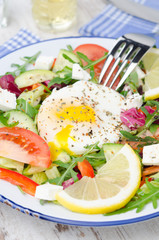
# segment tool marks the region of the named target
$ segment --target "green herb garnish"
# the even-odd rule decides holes
[[[1,113],[0,116],[0,121],[4,126],[9,127],[13,127],[19,124],[18,120],[17,122],[14,122],[10,124],[9,125],[8,120],[10,117],[10,113],[8,113],[5,117],[3,113]]]
[[[135,196],[125,207],[118,210],[114,212],[105,214],[105,216],[107,216],[124,213],[134,209],[138,209],[136,211],[137,213],[141,212],[147,203],[152,202],[154,209],[158,208],[157,207],[157,199],[159,199],[159,187],[157,186],[155,186],[146,179],[146,185],[148,189],[148,193],[146,193],[142,190],[140,188]],[[159,179],[154,180],[157,182],[159,182]]]
[[[33,64],[36,60],[38,56],[39,56],[41,52],[40,51],[34,55],[30,57],[26,56],[20,59],[23,60],[25,63],[21,65],[19,64],[12,64],[11,67],[16,68],[14,71],[10,72],[7,72],[3,75],[8,75],[10,74],[14,76],[16,76],[20,74],[25,72],[26,71],[28,70],[26,69],[29,64]]]
[[[38,112],[39,111],[35,108],[30,105],[32,104],[30,104],[25,100],[21,98],[22,99],[17,99],[17,104],[16,109],[26,113],[28,115],[33,119],[35,119],[35,117]]]

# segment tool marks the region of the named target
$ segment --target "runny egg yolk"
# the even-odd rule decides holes
[[[59,132],[55,135],[54,140],[56,141],[52,142],[49,142],[48,144],[50,148],[51,156],[52,161],[56,160],[58,155],[60,154],[62,150],[64,150],[70,154],[70,155],[74,154],[69,150],[68,143],[68,139],[69,137],[73,139],[74,141],[73,137],[70,136],[70,133],[73,127],[74,126],[68,125]]]
[[[64,121],[64,120],[68,120],[71,122],[69,123],[87,122],[92,123],[96,122],[95,117],[95,111],[89,106],[79,105],[81,106],[73,106],[65,107],[61,106],[59,110],[58,108],[56,112],[56,117],[61,120]],[[67,152],[71,155],[73,155],[73,152],[70,151],[68,144],[68,138],[72,138],[75,142],[75,139],[74,138],[70,136],[71,131],[73,127],[73,126],[68,124],[66,127],[62,128],[62,130],[57,133],[54,137],[53,141],[48,143],[48,144],[50,148],[52,161],[56,160],[58,156],[61,152],[63,150]]]
[[[56,116],[61,119],[65,120],[66,119],[76,123],[79,122],[88,122],[92,123],[95,122],[95,112],[92,107],[81,105],[79,106],[71,106],[60,109],[60,110],[58,109],[56,113]]]

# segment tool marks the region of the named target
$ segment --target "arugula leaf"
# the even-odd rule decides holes
[[[18,125],[19,122],[17,121],[18,122],[14,122],[10,124],[9,125],[8,120],[10,117],[10,113],[9,113],[5,116],[4,116],[3,112],[1,115],[0,113],[0,121],[4,126],[9,127],[13,127],[17,125]]]
[[[69,167],[69,163],[65,163],[60,160],[56,161],[54,161],[54,165],[55,164],[59,166],[67,169]]]
[[[77,182],[79,180],[77,176],[78,173],[76,172],[72,169],[70,172],[72,177],[74,180],[74,182]]]
[[[147,136],[144,138],[139,137],[136,135],[134,135],[129,132],[122,130],[120,132],[127,140],[135,142],[139,142],[146,143],[148,145],[159,143],[159,140],[156,139],[149,136]]]
[[[58,184],[61,178],[62,177],[58,177],[53,179],[49,179],[45,182],[49,182],[49,183],[58,185],[60,184]]]
[[[137,73],[136,72],[132,72],[128,77],[125,82],[126,83],[128,84],[132,91],[132,92],[137,93],[138,91],[139,84],[138,77]]]
[[[40,54],[41,53],[40,51],[34,55],[30,57],[26,56],[20,59],[23,60],[25,63],[21,65],[19,64],[12,64],[11,67],[17,68],[13,71],[11,72],[7,72],[3,75],[8,75],[10,74],[14,76],[16,76],[26,71],[28,69],[26,69],[28,65],[34,63],[37,58]]]
[[[41,83],[41,84],[44,88],[47,93],[51,94],[52,92],[53,91],[49,90],[49,88],[45,86],[45,85]]]
[[[84,66],[83,69],[85,70],[90,68],[108,57],[107,56],[108,53],[104,53],[106,54],[102,57],[96,60],[89,63],[87,64],[89,65]]]
[[[80,52],[76,52],[79,57],[80,58],[84,60],[84,61],[88,63],[92,63],[93,61],[89,59],[86,55]]]
[[[73,49],[71,45],[67,45],[67,49],[71,52],[73,52]]]
[[[98,63],[105,59],[106,59],[108,53],[105,53],[104,56],[94,61],[90,60],[86,55],[80,52],[77,52],[77,55],[86,62],[89,63],[87,65],[82,68],[85,70],[91,68]]]
[[[147,110],[142,107],[141,109],[143,110],[146,115],[146,119],[145,124],[141,129],[142,130],[138,132],[137,136],[138,136],[142,135],[145,131],[149,129],[154,122],[159,119],[159,104],[157,103],[158,104],[154,106],[157,106],[157,108],[155,112],[151,114],[149,114]]]
[[[84,61],[88,63],[88,65],[84,66],[83,69],[86,70],[86,69],[90,69],[90,73],[91,79],[94,79],[95,75],[94,66],[95,65],[105,59],[106,59],[107,55],[107,54],[106,52],[104,56],[100,58],[95,61],[90,60],[86,55],[80,52],[77,52],[77,54],[79,57],[80,58],[84,60]]]
[[[119,93],[125,97],[127,96],[128,92],[129,91],[123,91],[125,90],[122,91]]]
[[[87,150],[86,151],[82,156],[71,156],[71,162],[67,163],[63,163],[62,161],[55,161],[54,163],[61,167],[65,169],[60,177],[54,180],[53,178],[53,183],[56,183],[54,182],[55,180],[57,185],[62,185],[63,181],[64,181],[69,178],[67,177],[70,176],[74,178],[74,181],[76,181],[78,180],[77,175],[77,173],[73,170],[75,166],[76,166],[78,162],[82,162],[84,159],[88,158],[88,159],[92,164],[92,166],[98,166],[104,163],[105,163],[105,161],[104,152],[100,149],[98,145],[99,144],[98,142],[96,143],[86,147]]]
[[[67,85],[73,83],[72,78],[72,73],[69,73],[65,74],[64,78],[58,77],[53,78],[49,83],[48,85],[49,89],[52,85],[57,84],[62,84],[63,83]]]
[[[152,106],[156,106],[158,112],[159,108],[159,102],[154,100],[150,100],[146,102],[146,105],[154,107]]]
[[[95,168],[100,166],[101,165],[105,164],[106,162],[105,156],[104,154],[104,150],[102,149],[101,148],[99,152],[91,153],[86,157],[86,158],[92,166],[93,167]]]
[[[141,60],[138,65],[140,68],[144,70],[145,68],[142,60]]]
[[[157,207],[157,199],[159,199],[159,187],[157,186],[155,186],[146,179],[146,185],[148,189],[148,193],[144,193],[140,188],[137,193],[136,198],[133,198],[125,207],[118,210],[114,212],[105,214],[103,215],[108,216],[118,214],[124,213],[134,209],[138,209],[135,211],[138,213],[142,211],[144,207],[147,203],[152,202],[154,209],[158,208]],[[159,179],[154,180],[157,182],[159,182]]]
[[[72,159],[72,160],[68,167],[62,175],[63,176],[59,177],[59,179],[57,181],[57,185],[62,185],[62,184],[65,179],[65,178],[69,172],[71,172],[76,165],[77,163],[75,159]]]
[[[149,129],[152,134],[154,134],[157,130],[159,126],[158,124],[152,124]]]
[[[71,59],[68,55],[64,54],[62,56],[67,60],[72,63],[75,64],[73,63],[77,63]]]
[[[21,98],[22,99],[17,99],[17,104],[16,109],[26,113],[28,115],[33,119],[35,119],[35,117],[38,112],[38,110],[30,105],[27,101]]]

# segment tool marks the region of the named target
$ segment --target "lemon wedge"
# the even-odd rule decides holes
[[[111,212],[125,206],[135,194],[140,185],[141,175],[141,168],[140,161],[138,157],[130,146],[126,144],[121,149],[114,157],[103,166],[99,169],[97,174],[94,178],[84,177],[80,180],[64,190],[61,191],[56,194],[56,200],[62,205],[72,211],[80,213],[93,214],[98,214]]]
[[[155,48],[152,48],[146,53],[142,59],[146,72],[144,89],[145,93],[145,100],[151,100],[155,99],[159,97],[159,49]]]
[[[150,48],[152,49],[148,49],[150,50],[144,55],[142,59],[146,72],[149,72],[151,69],[154,63],[158,58],[159,60],[159,49],[155,48]]]
[[[145,77],[145,84],[144,88],[145,92],[145,100],[148,101],[146,100],[151,100],[155,99],[159,97],[159,59],[157,59],[152,66],[150,71],[149,71]]]

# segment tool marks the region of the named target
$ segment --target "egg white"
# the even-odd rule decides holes
[[[86,151],[85,146],[99,142],[99,146],[107,142],[115,142],[119,141],[120,131],[123,127],[120,118],[121,109],[125,109],[125,98],[117,92],[109,88],[87,81],[79,81],[74,84],[52,92],[52,93],[43,103],[40,108],[38,115],[38,129],[41,137],[45,139],[51,148],[62,149],[73,154],[81,154]]]

